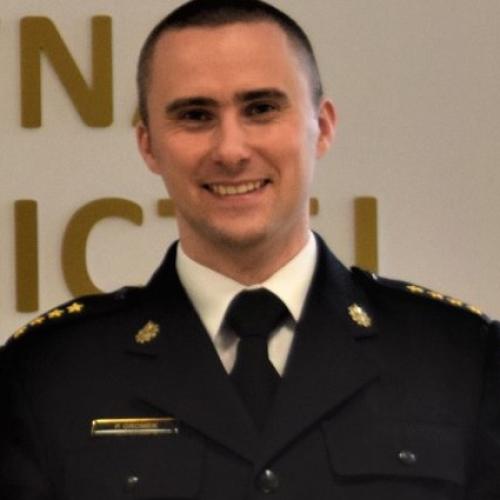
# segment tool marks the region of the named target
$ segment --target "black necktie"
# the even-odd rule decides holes
[[[271,292],[265,289],[240,292],[231,303],[226,314],[226,323],[240,338],[235,365],[230,375],[242,399],[258,428],[262,428],[273,400],[280,377],[271,363],[268,357],[267,341],[270,333],[278,327],[286,318],[288,310],[282,301]]]

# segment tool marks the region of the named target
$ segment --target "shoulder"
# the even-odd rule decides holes
[[[489,324],[491,321],[487,315],[478,307],[470,304],[460,299],[442,292],[433,290],[422,285],[396,279],[386,278],[359,268],[352,267],[353,278],[365,288],[370,290],[373,296],[386,296],[396,304],[400,304],[404,303],[407,307],[419,307],[442,313],[444,315],[456,316],[456,315],[468,317]]]
[[[83,324],[93,319],[106,317],[110,315],[118,314],[122,311],[130,308],[132,304],[140,299],[142,287],[124,287],[110,293],[84,296],[73,299],[50,309],[31,320],[16,330],[7,341],[7,345],[15,344],[21,341],[28,342],[32,339],[47,336],[53,332]]]

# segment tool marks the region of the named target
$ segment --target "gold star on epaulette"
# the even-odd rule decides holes
[[[427,294],[432,298],[436,300],[444,300],[445,296],[442,294],[431,290],[427,290]]]
[[[65,314],[64,310],[58,308],[49,312],[47,315],[50,319],[56,319],[61,317]]]
[[[15,339],[19,338],[22,335],[27,331],[28,327],[25,325],[17,329],[14,333],[12,337]]]
[[[477,315],[481,316],[483,315],[483,311],[477,307],[471,305],[467,305],[466,308],[471,312]]]
[[[84,309],[84,305],[80,303],[76,302],[75,302],[70,305],[66,307],[67,311],[71,314],[74,314],[79,313]]]
[[[36,318],[29,323],[30,326],[38,326],[44,323],[45,321],[45,317],[41,316]]]
[[[367,328],[371,327],[372,321],[370,317],[362,307],[357,304],[352,304],[348,309],[349,314],[352,320],[357,324],[362,327]]]
[[[464,302],[460,300],[456,299],[452,297],[447,297],[446,300],[449,303],[457,307],[462,307],[464,304]]]

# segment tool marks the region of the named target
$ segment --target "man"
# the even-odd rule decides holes
[[[165,261],[145,288],[128,288],[109,295],[83,298],[51,310],[18,332],[1,354],[3,416],[1,424],[0,498],[43,499],[195,498],[217,500],[272,497],[278,499],[500,499],[500,329],[474,309],[456,300],[416,286],[378,278],[362,271],[345,269],[309,229],[308,200],[315,161],[329,149],[336,119],[332,103],[323,97],[314,55],[302,30],[287,16],[261,1],[193,0],[172,13],[153,30],[141,53],[138,76],[141,119],[137,132],[139,148],[149,168],[162,177],[175,204],[180,241],[169,250]],[[272,316],[271,332],[254,334]]]

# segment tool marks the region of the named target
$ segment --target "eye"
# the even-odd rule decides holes
[[[177,119],[181,121],[191,122],[198,123],[203,123],[211,121],[214,118],[212,113],[204,109],[190,109],[184,111],[178,115]]]
[[[173,115],[173,121],[176,126],[191,131],[202,131],[209,128],[214,124],[217,117],[213,111],[203,107],[201,108],[183,108]]]
[[[245,107],[245,114],[248,116],[258,118],[266,118],[270,115],[279,111],[279,107],[276,104],[268,102],[255,102]]]

